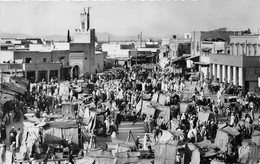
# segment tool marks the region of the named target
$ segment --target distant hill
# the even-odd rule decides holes
[[[42,38],[46,40],[61,41],[66,41],[67,39],[67,35],[49,35],[39,36],[35,36],[19,33],[6,33],[2,32],[4,33],[0,33],[0,37],[3,38],[16,38],[20,39],[27,38]],[[114,35],[110,33],[106,32],[99,32],[101,33],[96,33],[96,34],[98,41],[108,41],[109,36],[110,37],[110,41],[115,41],[134,40],[138,40],[138,36],[120,36]],[[142,40],[147,40],[148,38],[152,38],[154,37],[149,37],[143,36]],[[153,38],[156,39],[161,39],[159,38]],[[71,37],[73,38],[72,34]]]
[[[33,37],[33,36],[25,34],[19,33],[0,33],[0,37],[3,38],[21,38],[21,39],[25,38],[29,38]]]

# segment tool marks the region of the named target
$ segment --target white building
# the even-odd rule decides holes
[[[114,43],[104,43],[106,44],[102,44],[102,50],[103,52],[107,52],[107,58],[130,58],[130,53],[131,55],[130,51],[134,49],[134,44],[130,43],[132,44],[127,43],[129,44],[120,43],[122,44]]]

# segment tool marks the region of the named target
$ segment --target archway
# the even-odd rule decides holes
[[[79,79],[79,75],[80,71],[79,73],[80,69],[78,65],[76,65],[72,67],[71,72],[71,78],[74,79],[76,78]]]

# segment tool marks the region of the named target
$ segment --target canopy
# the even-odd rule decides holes
[[[147,101],[143,100],[142,103],[142,109],[141,114],[143,114],[143,113],[147,115],[148,117],[150,115],[154,116],[155,112],[156,109],[150,104],[150,101]]]
[[[200,55],[195,55],[197,56],[192,56],[185,59],[187,60],[194,60],[199,59]]]
[[[10,101],[11,101],[15,98],[13,96],[6,94],[1,94],[0,97],[0,104],[3,105],[7,102]]]
[[[13,91],[13,92],[21,94],[25,94],[26,90],[22,88],[20,88],[16,85],[12,83],[3,83],[2,85],[4,89]]]
[[[212,48],[206,47],[200,49],[203,50],[201,51],[207,52],[211,50],[212,50]]]
[[[3,93],[8,94],[13,96],[17,95],[17,93],[10,90],[8,90],[4,88],[0,88],[0,93]]]
[[[205,112],[199,112],[198,115],[198,120],[200,120],[200,122],[204,122],[208,121],[210,114],[211,113]]]
[[[25,87],[27,87],[29,85],[29,81],[26,79],[16,76],[11,76],[13,77],[9,77],[17,83]]]
[[[204,140],[202,141],[194,144],[197,146],[202,149],[205,148],[209,149],[214,148],[216,148],[216,146],[212,144],[210,140]]]
[[[232,136],[236,136],[240,134],[240,133],[237,129],[233,127],[227,126],[228,127],[224,127],[222,130]]]
[[[78,128],[78,123],[74,120],[60,120],[58,121],[53,121],[46,123],[48,127],[49,126],[51,128],[66,129],[74,128]]]
[[[190,56],[182,56],[178,57],[172,60],[173,63],[176,62],[183,60],[189,57]]]
[[[210,64],[211,63],[199,62],[192,62],[195,64],[205,66],[209,66]]]

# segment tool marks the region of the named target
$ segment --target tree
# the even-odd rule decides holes
[[[71,42],[70,31],[68,30],[67,38],[67,42],[70,43]]]

